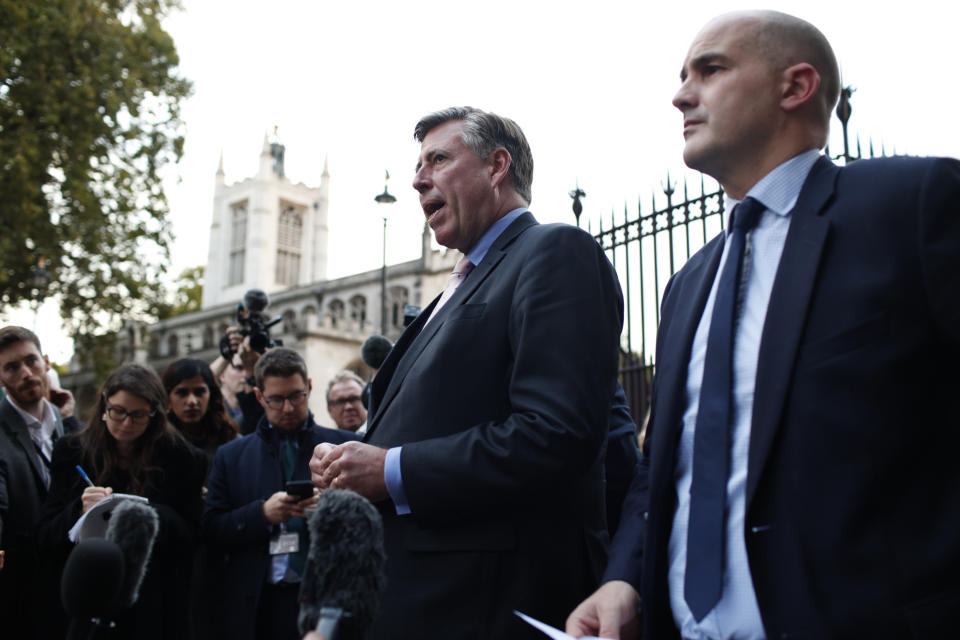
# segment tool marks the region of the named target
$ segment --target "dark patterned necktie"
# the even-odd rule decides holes
[[[757,224],[766,207],[754,198],[746,198],[732,212],[732,229],[728,237],[729,249],[717,289],[708,337],[694,438],[692,482],[690,492],[690,512],[687,536],[687,550],[684,597],[698,623],[719,601],[722,591],[725,548],[725,527],[726,485],[729,477],[730,427],[732,415],[732,359],[736,309],[747,233]]]

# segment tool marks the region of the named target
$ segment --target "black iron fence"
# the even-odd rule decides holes
[[[719,184],[701,174],[697,184],[692,185],[685,178],[679,189],[668,173],[660,193],[653,195],[648,211],[639,202],[634,215],[625,209],[621,216],[611,213],[609,217],[597,221],[599,229],[594,236],[617,270],[624,292],[625,311],[620,375],[635,421],[642,426],[648,409],[654,369],[654,348],[659,317],[659,302],[662,290],[670,276],[692,255],[721,230],[724,210],[723,192]],[[843,152],[832,156],[828,145],[825,153],[843,165],[863,157],[859,138],[852,149],[848,136],[851,88],[843,88],[836,113],[841,125]],[[585,194],[579,187],[569,195],[574,199],[573,208],[578,224]],[[876,156],[871,140],[866,156]],[[882,147],[878,155],[887,155]]]

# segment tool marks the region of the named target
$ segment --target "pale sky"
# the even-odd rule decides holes
[[[171,276],[206,261],[215,173],[221,150],[228,184],[255,174],[264,134],[276,127],[286,150],[286,176],[316,187],[326,156],[331,174],[329,276],[336,277],[380,267],[383,209],[388,212],[388,262],[408,260],[418,256],[423,219],[411,183],[418,147],[412,140],[413,125],[425,113],[452,105],[470,105],[511,117],[526,131],[535,159],[532,210],[541,222],[573,222],[568,193],[577,182],[586,192],[584,220],[643,203],[647,211],[653,189],[666,177],[683,175],[681,117],[671,104],[684,54],[693,36],[712,16],[747,5],[699,0],[671,3],[492,0],[471,4],[437,0],[345,2],[293,0],[184,0],[184,10],[166,21],[180,54],[182,75],[194,81],[195,91],[182,110],[187,125],[185,155],[166,182],[174,231]],[[911,154],[960,156],[960,139],[954,119],[960,100],[960,84],[953,76],[959,10],[956,2],[831,2],[827,1],[771,2],[764,6],[801,16],[818,26],[833,44],[847,85],[855,86],[851,130],[891,149]],[[54,304],[43,306],[38,327],[51,359],[65,363],[71,351],[69,344],[53,337],[60,333]],[[384,169],[391,173],[390,189],[398,201],[379,210],[372,198],[382,190]],[[32,326],[32,313],[8,313],[3,319]],[[832,153],[842,149],[839,137],[833,137]]]

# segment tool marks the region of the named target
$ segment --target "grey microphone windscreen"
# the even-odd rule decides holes
[[[338,640],[359,640],[373,619],[379,604],[380,594],[385,582],[383,567],[385,559],[382,518],[376,508],[366,499],[352,491],[328,489],[318,499],[317,508],[308,521],[310,546],[301,587],[299,625],[302,634],[315,629],[322,610],[342,610],[344,614]]]
[[[156,510],[149,505],[132,500],[123,500],[113,511],[106,533],[106,539],[115,542],[122,550],[125,562],[125,575],[118,602],[120,608],[130,607],[136,602],[159,527],[159,520]]]

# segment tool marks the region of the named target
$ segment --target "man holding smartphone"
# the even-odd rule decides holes
[[[209,546],[224,551],[223,569],[215,576],[219,610],[207,612],[214,625],[211,637],[252,640],[297,638],[298,593],[309,544],[304,511],[316,503],[308,465],[314,446],[325,442],[337,444],[358,438],[353,433],[318,426],[307,406],[312,384],[301,356],[289,348],[270,349],[258,360],[254,372],[257,399],[265,411],[253,433],[222,446],[217,452],[209,479],[202,531]]]

